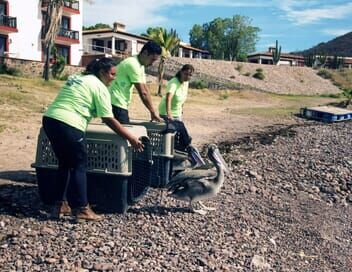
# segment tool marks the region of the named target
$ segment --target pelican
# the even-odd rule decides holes
[[[206,207],[201,201],[215,196],[220,190],[225,178],[225,173],[229,172],[227,165],[223,159],[216,145],[214,144],[209,145],[207,154],[209,159],[215,167],[215,169],[188,169],[175,175],[170,181],[167,187],[169,193],[168,196],[181,200],[189,202],[189,206],[191,211],[204,215],[209,211],[216,209],[212,207]],[[196,209],[192,206],[194,202],[198,202],[202,209]]]

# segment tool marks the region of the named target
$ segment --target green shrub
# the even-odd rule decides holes
[[[7,69],[8,69],[6,64],[4,63],[0,63],[0,74],[6,74],[7,73]]]
[[[203,89],[208,88],[209,84],[209,83],[204,80],[200,79],[202,80],[197,80],[190,82],[190,86],[193,88],[198,89]]]
[[[0,133],[1,133],[6,129],[6,125],[0,124]]]
[[[350,105],[352,100],[352,88],[345,88],[342,93],[342,95],[346,98],[347,98],[346,106]]]
[[[224,100],[228,99],[230,95],[229,92],[225,91],[224,92],[220,92],[219,94],[219,98],[220,100]]]
[[[58,79],[63,81],[67,81],[68,77],[69,79],[70,74],[66,73],[65,74],[59,77]]]
[[[256,72],[261,73],[263,73],[263,69],[262,68],[258,68],[257,67]]]
[[[22,73],[19,69],[11,67],[8,67],[6,63],[1,63],[0,66],[0,74],[6,74],[15,76],[19,76],[23,74]]]
[[[243,75],[248,77],[252,75],[251,74],[250,72],[247,72],[243,74]]]
[[[63,56],[59,56],[56,60],[52,65],[51,68],[52,70],[52,74],[55,79],[59,79],[65,67],[66,61],[64,57]]]
[[[264,74],[262,72],[258,72],[258,70],[254,75],[253,73],[253,77],[260,80],[264,80],[265,78]]]
[[[343,95],[341,93],[335,94],[331,94],[327,93],[325,94],[321,94],[320,97],[335,98],[339,98]]]
[[[317,76],[318,75],[325,79],[330,79],[332,78],[332,74],[329,70],[325,69],[321,69],[317,72]]]
[[[236,69],[240,74],[243,68],[243,65],[241,64],[239,64],[235,67],[235,71]]]

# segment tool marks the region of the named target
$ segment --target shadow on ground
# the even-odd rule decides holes
[[[32,183],[36,183],[36,173],[33,171],[23,170],[19,170],[17,171],[4,171],[0,172],[0,179],[1,179],[18,182]]]

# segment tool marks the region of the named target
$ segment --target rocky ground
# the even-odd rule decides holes
[[[340,271],[352,271],[352,151],[351,140],[352,122],[325,124],[314,122],[304,122],[300,125],[285,127],[270,127],[265,133],[251,134],[226,143],[219,143],[220,148],[232,171],[216,199],[206,202],[210,206],[214,206],[218,209],[204,216],[187,212],[186,203],[166,198],[160,207],[157,202],[158,190],[150,190],[146,197],[124,215],[107,214],[102,222],[77,224],[69,217],[61,221],[47,220],[47,212],[38,199],[34,173],[25,172],[14,180],[5,182],[0,187],[0,271]]]

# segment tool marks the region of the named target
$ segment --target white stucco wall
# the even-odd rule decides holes
[[[42,23],[41,6],[38,0],[11,0],[9,3],[9,16],[16,17],[17,19],[17,33],[9,33],[9,56],[15,58],[40,61],[42,60],[41,31]],[[82,49],[82,30],[83,14],[82,16],[83,8],[83,0],[79,0],[80,4],[80,14],[74,14],[70,15],[71,19],[71,29],[74,30],[79,31],[80,44],[71,44],[71,65],[79,65],[81,61]]]
[[[16,17],[17,19],[17,25],[18,33],[9,33],[9,56],[11,57],[24,59],[41,61],[41,38],[40,34],[41,30],[41,21],[42,21],[40,4],[38,0],[10,0],[9,3],[9,16]]]
[[[79,37],[80,43],[71,45],[71,65],[80,65],[81,59],[81,57],[83,53],[82,33],[83,15],[83,0],[80,0],[79,3],[80,14],[75,15],[71,15],[71,29],[77,31],[79,31]]]

